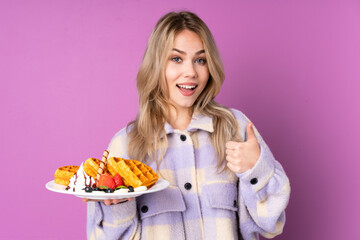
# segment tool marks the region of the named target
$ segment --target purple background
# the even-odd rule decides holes
[[[289,1],[188,1],[130,1],[120,0],[92,1],[6,0],[0,2],[0,69],[1,143],[2,178],[0,239],[85,239],[86,206],[76,197],[54,193],[45,189],[45,183],[53,178],[54,170],[63,165],[79,164],[89,157],[100,157],[114,133],[135,117],[137,110],[136,76],[148,38],[155,23],[163,14],[171,10],[187,9],[196,12],[208,25],[214,35],[222,56],[226,71],[226,80],[217,99],[222,104],[242,110],[256,125],[276,157],[283,165],[291,181],[292,193],[287,212],[287,222],[283,235],[275,239],[359,239],[359,175],[360,160],[358,135],[360,71],[360,1]]]

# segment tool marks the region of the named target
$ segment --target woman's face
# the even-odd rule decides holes
[[[176,35],[173,47],[170,51],[169,59],[167,61],[165,72],[166,81],[169,93],[169,101],[175,106],[177,110],[184,110],[192,107],[194,103],[205,87],[209,78],[209,71],[207,63],[203,44],[199,36],[193,32],[188,30],[184,30]]]

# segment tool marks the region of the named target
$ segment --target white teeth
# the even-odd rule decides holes
[[[197,86],[192,86],[182,85],[178,85],[179,87],[187,89],[193,89]]]

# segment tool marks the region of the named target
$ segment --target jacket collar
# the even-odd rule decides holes
[[[195,114],[197,115],[193,115],[192,119],[189,125],[185,131],[192,132],[199,130],[203,130],[212,133],[214,130],[213,125],[213,121],[212,117],[207,116],[200,114]],[[175,131],[171,125],[167,122],[166,122],[164,126],[164,127],[166,134],[169,134],[174,132]]]

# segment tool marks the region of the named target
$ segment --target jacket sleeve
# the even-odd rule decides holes
[[[260,157],[253,168],[241,174],[237,174],[239,178],[239,212],[240,228],[243,235],[247,235],[250,239],[258,233],[267,238],[272,238],[282,233],[285,222],[285,209],[288,204],[290,193],[290,187],[289,180],[284,171],[280,163],[276,161],[268,146],[264,141],[254,126],[254,131],[261,149]],[[244,119],[239,120],[240,128],[242,131],[243,138],[246,142],[247,137],[246,128],[249,121],[244,115]]]
[[[140,222],[137,210],[136,198],[132,199],[134,200],[123,203],[107,206],[102,202],[87,202],[87,237],[89,240],[96,239],[112,239],[140,239],[141,222]],[[119,157],[128,158],[126,149],[127,143],[125,129],[123,129],[114,136],[110,143],[108,148],[109,152],[109,157]]]

